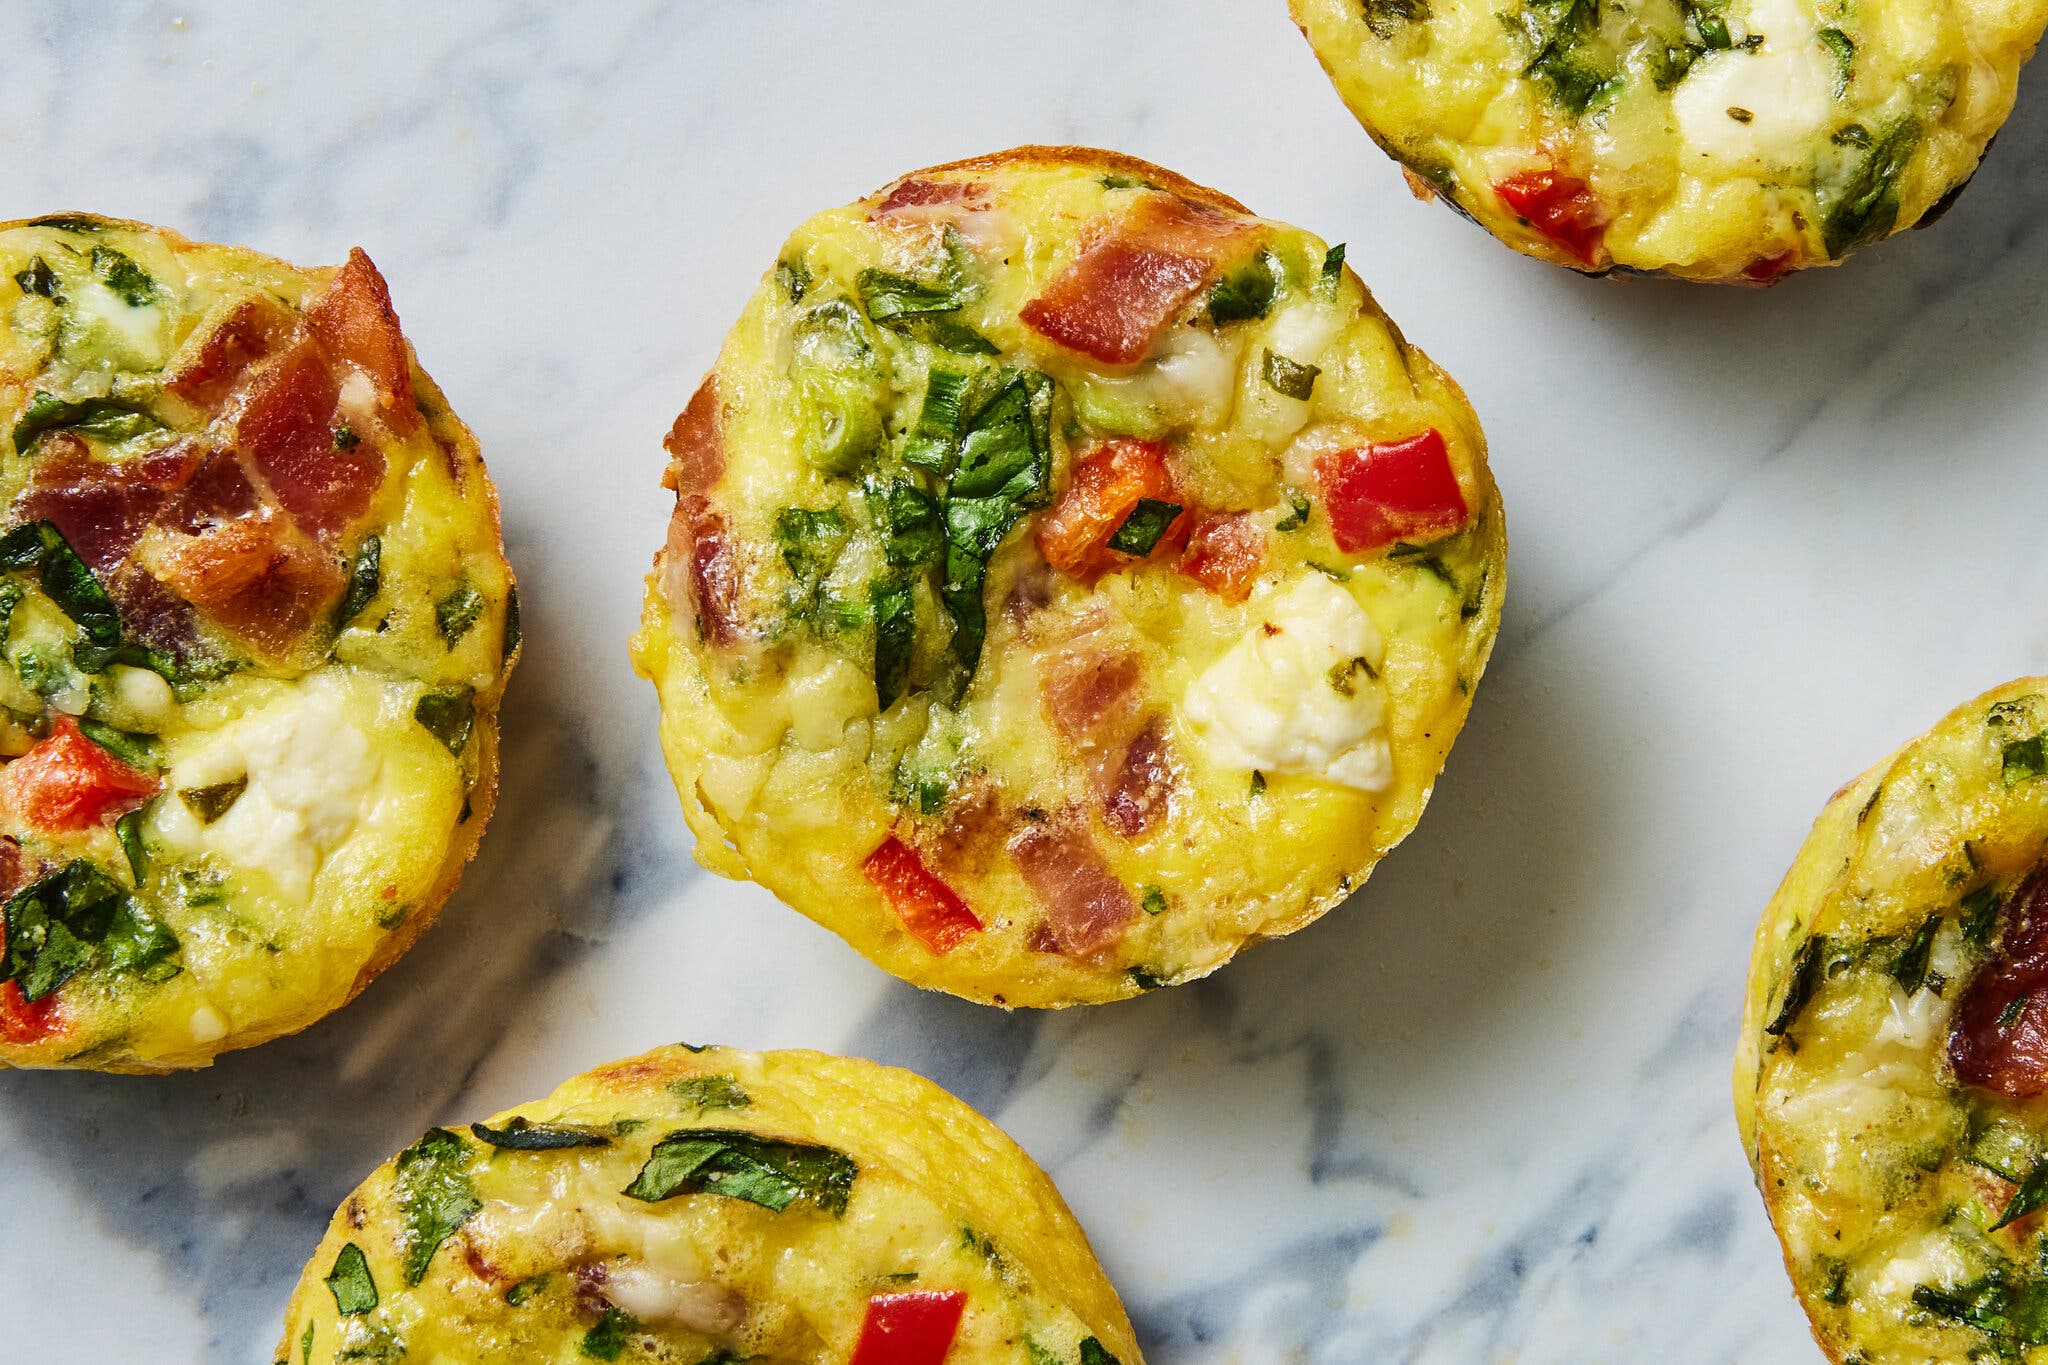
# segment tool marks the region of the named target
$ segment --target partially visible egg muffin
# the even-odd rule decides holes
[[[906,1071],[804,1051],[758,1053],[678,1045],[603,1067],[568,1081],[549,1097],[461,1129],[434,1129],[367,1178],[342,1204],[295,1290],[276,1358],[294,1365],[360,1360],[516,1365],[539,1361],[897,1365],[1119,1365],[1143,1365],[1125,1312],[1058,1191],[1026,1154],[992,1124],[940,1088]]]
[[[2014,104],[2017,77],[2048,24],[2048,0],[1856,0],[1507,0],[1289,0],[1291,12],[1349,107],[1425,198],[1438,195],[1518,251],[1582,271],[1635,270],[1704,281],[1769,283],[1796,269],[1829,264],[1894,232],[1933,221],[1968,180]]]
[[[1915,1365],[1930,1361],[2048,1361],[2048,992],[2048,677],[2012,682],[1964,706],[1842,789],[1821,815],[1759,926],[1734,1079],[1740,1127],[1799,1299],[1831,1361]]]
[[[495,497],[473,439],[411,356],[380,273],[360,250],[339,268],[301,269],[238,247],[204,245],[140,224],[74,214],[0,226],[0,911],[0,1065],[155,1071],[189,1066],[306,1026],[341,1005],[402,953],[434,917],[478,843],[494,797],[497,705],[519,642],[513,580],[502,550]]]
[[[762,884],[901,978],[980,1001],[1037,1007],[1106,1000],[1209,973],[1247,943],[1297,930],[1345,897],[1414,825],[1465,716],[1497,629],[1504,581],[1505,529],[1478,422],[1455,384],[1403,339],[1332,246],[1154,166],[1096,150],[1028,148],[913,174],[794,233],[667,439],[676,510],[649,584],[634,661],[660,690],[663,744],[704,864]]]

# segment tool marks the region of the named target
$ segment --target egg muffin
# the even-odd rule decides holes
[[[649,584],[634,660],[660,691],[663,745],[704,865],[759,882],[899,977],[978,1001],[1037,1007],[1109,1000],[1212,972],[1248,942],[1293,932],[1342,900],[1415,824],[1471,701],[1499,622],[1506,538],[1479,425],[1457,386],[1401,337],[1333,247],[1157,167],[1097,150],[1030,147],[912,174],[795,232],[667,438],[675,512]]]
[[[997,1361],[1049,1365],[1143,1365],[1125,1312],[1058,1191],[1030,1158],[996,1127],[939,1087],[903,1070],[805,1051],[753,1052],[682,1045],[658,1050],[575,1077],[547,1098],[461,1129],[434,1129],[368,1178],[341,1206],[294,1293],[276,1358],[292,1365],[369,1360],[518,1365],[537,1360],[645,1362],[852,1362],[858,1365],[964,1365]]]
[[[1799,268],[1831,264],[1899,229],[1931,223],[1963,188],[2013,105],[2017,77],[2048,23],[2048,0],[1999,0],[1979,6],[1928,0],[1630,0],[1604,5],[1588,0],[1288,0],[1294,17],[1351,110],[1424,198],[1440,197],[1518,251],[1578,270],[1656,272],[1692,280],[1768,284]]]
[[[218,1054],[302,1028],[343,1004],[403,952],[435,916],[479,840],[495,791],[496,709],[519,640],[513,581],[502,551],[495,497],[473,439],[411,356],[380,273],[360,250],[339,268],[301,269],[240,248],[200,244],[146,225],[71,214],[0,226],[0,799],[0,1065],[155,1071],[203,1065]]]
[[[1828,805],[1764,916],[1755,946],[1734,1088],[1741,1130],[1798,1295],[1830,1360],[1877,1365],[1973,1360],[2048,1361],[2048,1053],[2048,677],[2012,682],[1968,704],[1846,786]]]

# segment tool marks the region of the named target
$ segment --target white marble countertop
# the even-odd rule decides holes
[[[0,1356],[33,1343],[79,1361],[268,1362],[288,1289],[340,1195],[423,1127],[537,1096],[574,1071],[675,1038],[848,1051],[918,1068],[995,1117],[1053,1172],[1119,1284],[1153,1362],[1804,1362],[1815,1360],[1735,1139],[1726,1076],[1754,917],[1835,785],[1979,689],[2048,664],[2048,565],[2042,535],[2048,105],[2033,88],[1976,185],[1944,223],[1768,293],[1585,281],[1514,256],[1442,209],[1416,203],[1342,109],[1277,0],[686,0],[682,3],[12,3],[0,12],[0,217],[89,208],[318,262],[363,244],[386,272],[417,352],[482,439],[523,583],[529,646],[508,700],[506,790],[481,856],[439,928],[357,1003],[305,1034],[176,1079],[0,1075]],[[1349,907],[1201,983],[1095,1011],[1010,1016],[902,987],[767,895],[700,872],[654,746],[655,701],[625,659],[643,572],[666,519],[658,442],[787,230],[907,169],[1029,141],[1093,142],[1150,158],[1350,246],[1350,259],[1405,331],[1466,385],[1488,429],[1514,541],[1508,620],[1469,727],[1420,829]]]

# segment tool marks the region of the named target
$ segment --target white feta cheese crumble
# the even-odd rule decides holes
[[[1671,102],[1689,162],[1717,162],[1717,168],[1750,170],[1805,162],[1832,109],[1835,71],[1833,59],[1819,41],[1815,13],[1799,0],[1752,0],[1746,23],[1750,34],[1763,37],[1761,46],[1753,50],[1738,47],[1705,53],[1677,86]]]

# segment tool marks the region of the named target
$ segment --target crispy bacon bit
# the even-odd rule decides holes
[[[365,511],[383,479],[386,462],[367,441],[343,451],[335,441],[339,387],[333,374],[310,346],[301,342],[276,359],[254,379],[236,424],[236,441],[281,503],[308,532],[324,538],[333,535]]]
[[[955,204],[973,204],[984,200],[987,192],[985,186],[976,182],[924,180],[912,178],[898,183],[874,210],[874,217],[906,209]]]
[[[1207,516],[1194,526],[1181,560],[1181,570],[1230,603],[1241,603],[1248,597],[1266,560],[1267,532],[1249,513],[1238,512]]]
[[[1371,551],[1399,540],[1431,540],[1453,533],[1463,525],[1470,514],[1441,434],[1432,428],[1404,441],[1333,451],[1318,458],[1315,468],[1335,542],[1346,553]]]
[[[1551,168],[1523,171],[1494,184],[1495,193],[1530,226],[1588,267],[1598,265],[1607,221],[1604,208],[1586,181]]]
[[[1145,358],[1162,332],[1232,257],[1242,253],[1258,230],[1251,224],[1193,205],[1167,193],[1149,195],[1121,220],[1099,227],[1079,256],[1020,311],[1021,321],[1055,343],[1109,365],[1129,366]]]
[[[737,553],[727,537],[724,519],[700,496],[691,495],[678,500],[662,555],[663,587],[672,609],[687,605],[704,638],[719,648],[729,648],[744,639],[744,576]]]
[[[268,514],[241,516],[190,537],[160,529],[144,540],[137,555],[149,572],[259,653],[278,659],[288,658],[303,638],[339,604],[344,585],[337,563],[282,520]]]
[[[160,781],[125,764],[83,734],[75,720],[59,712],[52,721],[49,735],[0,771],[11,807],[34,828],[51,833],[81,831],[134,807],[158,791]]]
[[[44,440],[32,468],[31,483],[14,505],[14,521],[50,520],[79,555],[97,571],[104,571],[125,558],[165,504],[193,475],[201,462],[197,446],[183,442],[117,463],[95,460],[84,443],[69,433],[55,433]]]
[[[2000,943],[1961,996],[1951,1028],[1947,1052],[1956,1077],[1962,1083],[2022,1100],[2048,1092],[2048,867],[2035,872],[2013,894],[2005,912],[2005,927]]]
[[[1070,957],[1087,957],[1115,940],[1141,913],[1129,890],[1112,874],[1085,828],[1076,821],[1029,827],[1010,841],[1009,852],[1047,917],[1045,922],[1060,953]]]
[[[218,407],[248,368],[271,353],[291,327],[290,314],[282,305],[265,295],[254,295],[242,301],[193,350],[189,359],[163,381],[166,389],[191,402],[211,410]]]
[[[1039,521],[1034,534],[1041,553],[1051,567],[1090,582],[1103,573],[1138,561],[1136,557],[1109,549],[1107,543],[1142,499],[1177,501],[1165,446],[1135,439],[1115,439],[1097,447],[1075,465],[1069,485]],[[1152,551],[1156,555],[1185,542],[1190,513],[1182,512],[1159,538]]]
[[[904,928],[934,953],[944,955],[983,927],[980,920],[945,883],[928,871],[914,851],[891,834],[863,864],[863,874],[878,889]]]
[[[382,418],[394,431],[409,432],[419,419],[411,376],[410,358],[385,280],[361,248],[352,248],[347,262],[336,273],[327,290],[306,309],[304,316],[308,329],[330,355],[358,367],[372,379],[378,389]]]
[[[717,376],[715,372],[705,379],[674,423],[663,444],[672,458],[662,477],[662,485],[680,496],[709,493],[724,472],[724,456]]]
[[[1105,823],[1126,838],[1135,839],[1151,827],[1167,812],[1175,778],[1169,743],[1161,724],[1156,720],[1144,728],[1126,747],[1122,761],[1101,801]]]
[[[1127,651],[1095,648],[1065,651],[1048,660],[1043,685],[1046,707],[1057,729],[1070,741],[1091,739],[1107,728],[1121,729],[1135,713],[1143,667],[1137,656]]]

